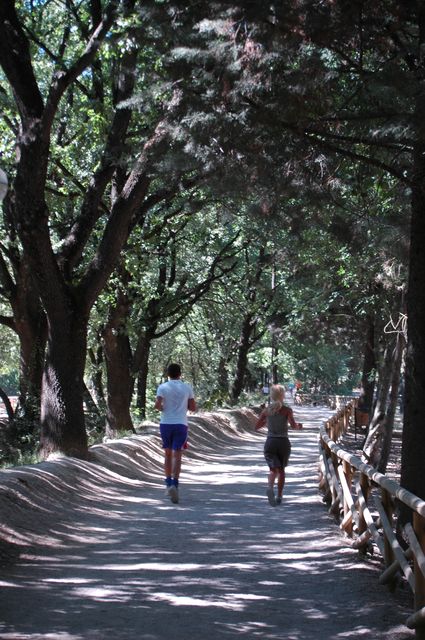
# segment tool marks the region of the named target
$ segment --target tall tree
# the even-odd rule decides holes
[[[104,345],[106,361],[110,363],[108,370],[108,424],[112,416],[115,425],[130,425],[130,402],[135,382],[137,378],[138,408],[141,416],[146,417],[146,390],[149,360],[152,342],[172,331],[187,317],[193,307],[210,289],[216,282],[231,272],[235,264],[234,256],[239,250],[234,244],[237,234],[218,229],[209,225],[211,215],[204,200],[198,213],[194,201],[185,212],[178,206],[174,216],[167,215],[167,223],[152,213],[151,220],[146,222],[140,235],[135,236],[129,245],[131,254],[124,272],[127,282],[120,278],[116,300],[110,310],[110,319],[104,330]],[[138,256],[137,245],[145,249]]]
[[[338,0],[337,2],[309,3],[288,2],[283,5],[237,3],[227,13],[227,20],[213,21],[203,25],[203,32],[220,33],[221,39],[232,30],[239,67],[227,75],[227,104],[237,111],[244,105],[246,130],[252,132],[255,124],[255,148],[267,149],[267,157],[262,159],[262,172],[268,160],[285,175],[299,176],[292,168],[304,157],[305,164],[326,168],[326,162],[346,157],[358,165],[385,171],[397,181],[402,195],[411,194],[409,279],[407,299],[408,334],[402,464],[402,483],[408,489],[425,499],[425,478],[420,468],[425,454],[424,409],[422,400],[425,389],[425,339],[423,331],[425,316],[425,297],[422,285],[425,271],[424,236],[424,215],[425,129],[422,116],[425,104],[423,85],[424,68],[425,6],[413,0],[403,3],[394,1],[369,3]],[[288,160],[288,149],[293,149],[293,161]],[[208,52],[213,56],[213,47],[210,43]]]
[[[65,94],[76,88],[86,92],[81,76],[94,63],[101,47],[116,21],[119,11],[130,20],[134,2],[114,0],[106,3],[99,21],[83,7],[78,16],[76,31],[85,45],[72,48],[69,42],[72,12],[60,14],[63,19],[54,33],[63,26],[63,40],[54,43],[58,50],[51,52],[46,42],[38,42],[38,49],[46,57],[50,57],[52,76],[50,83],[36,77],[28,32],[25,28],[25,12],[19,14],[13,0],[6,0],[0,6],[0,62],[13,94],[20,120],[17,142],[19,153],[12,193],[14,221],[33,280],[47,316],[47,350],[43,378],[41,412],[41,445],[45,453],[58,450],[70,455],[87,456],[87,444],[83,407],[83,380],[86,351],[87,327],[91,308],[114,268],[127,239],[133,217],[138,214],[151,182],[150,168],[155,154],[167,138],[164,116],[160,115],[145,137],[135,161],[122,176],[120,165],[124,158],[124,143],[133,111],[124,103],[133,95],[136,76],[135,71],[138,47],[130,38],[127,47],[117,58],[114,80],[112,114],[109,121],[109,131],[95,171],[81,201],[80,212],[75,210],[71,226],[63,225],[60,250],[54,248],[52,238],[52,215],[46,200],[46,188],[52,161],[52,139],[61,102]],[[107,205],[103,200],[107,186],[119,172],[122,180],[115,181],[118,191]],[[89,241],[94,242],[90,259],[84,253]],[[101,219],[102,227],[97,241],[93,233]],[[89,6],[94,11],[96,2]]]

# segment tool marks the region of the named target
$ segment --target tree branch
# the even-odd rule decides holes
[[[9,299],[16,295],[16,285],[11,276],[6,262],[1,251],[0,252],[0,280],[3,286],[3,290],[5,294]]]
[[[66,90],[76,79],[93,61],[104,39],[111,27],[114,21],[116,12],[119,4],[119,0],[110,0],[105,9],[103,18],[93,33],[88,43],[84,52],[67,71],[57,71],[53,78],[46,104],[44,115],[44,124],[48,131],[50,130],[59,102],[63,94]]]
[[[14,316],[6,316],[0,315],[0,324],[9,328],[16,332],[16,328],[15,321],[13,317]]]
[[[90,309],[97,296],[115,267],[119,255],[127,241],[130,232],[132,220],[146,195],[151,179],[148,175],[148,171],[152,155],[157,152],[168,136],[168,132],[165,122],[160,122],[150,140],[146,142],[142,151],[121,192],[113,204],[110,216],[106,225],[97,251],[77,289],[77,293]]]
[[[131,108],[120,108],[119,103],[132,95],[135,83],[136,73],[137,51],[130,51],[125,54],[121,62],[121,70],[118,74],[119,79],[116,91],[116,108],[102,156],[99,168],[95,171],[88,188],[84,190],[85,196],[82,204],[80,216],[71,229],[61,249],[60,260],[63,265],[67,263],[66,268],[69,273],[81,257],[85,246],[94,226],[105,208],[102,204],[102,200],[106,187],[110,181],[119,162],[125,147],[125,138],[131,118],[132,112]]]
[[[343,142],[344,140],[331,132],[310,130],[308,126],[302,126],[298,123],[293,123],[276,119],[275,112],[271,113],[263,107],[261,107],[253,100],[245,95],[245,100],[261,114],[260,118],[268,124],[272,123],[276,129],[277,124],[281,128],[289,131],[299,138],[303,138],[310,141],[326,150],[336,153],[381,169],[389,173],[404,183],[410,184],[409,178],[390,164],[381,160],[377,159],[370,155],[359,153],[350,149],[332,144],[329,140],[336,138]],[[363,144],[370,147],[374,141],[360,137],[356,138],[351,139],[358,144]],[[384,146],[374,142],[374,146],[385,148]],[[347,137],[347,142],[350,142]]]
[[[29,121],[33,118],[41,118],[44,107],[42,97],[33,71],[28,42],[16,12],[14,0],[1,0],[0,5],[0,63],[11,86],[21,119],[24,123]]]

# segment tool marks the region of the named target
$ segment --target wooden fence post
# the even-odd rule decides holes
[[[393,511],[393,506],[390,494],[381,486],[381,499],[382,505],[387,516],[390,524],[392,523]],[[384,535],[384,557],[385,563],[387,567],[393,563],[394,559],[394,553],[392,548],[391,543],[386,535]]]
[[[361,491],[363,495],[365,501],[367,505],[369,495],[370,487],[369,479],[365,474],[361,473],[359,482]],[[368,528],[368,526],[364,514],[363,508],[361,504],[359,504],[359,538]]]
[[[352,537],[353,531],[353,524],[358,525],[358,518],[354,506],[354,502],[352,496],[352,475],[353,475],[351,466],[345,459],[338,468],[338,472],[343,492],[343,508],[344,516],[340,526],[347,534],[348,536]]]
[[[349,491],[351,496],[352,486],[352,470],[351,465],[347,462],[343,460],[343,469]],[[352,517],[346,529],[348,535],[352,537],[353,531],[353,519]],[[351,512],[351,506],[344,498],[344,515]]]

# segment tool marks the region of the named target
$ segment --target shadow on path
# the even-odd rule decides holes
[[[181,481],[181,503],[173,506],[165,497],[161,481],[161,451],[157,438],[142,436],[131,440],[134,449],[129,456],[127,444],[116,443],[110,471],[88,462],[74,482],[65,475],[65,483],[54,474],[54,464],[67,466],[70,461],[43,464],[43,480],[31,476],[31,469],[14,470],[8,477],[19,483],[16,477],[44,491],[31,493],[29,508],[40,514],[55,512],[58,524],[51,523],[43,543],[43,534],[36,526],[31,549],[24,550],[18,563],[2,571],[0,614],[2,620],[0,637],[4,640],[135,640],[257,638],[268,640],[333,640],[348,638],[400,640],[414,636],[403,625],[411,606],[409,593],[392,594],[378,583],[378,563],[361,561],[346,543],[324,507],[317,492],[317,428],[328,412],[322,408],[298,408],[295,416],[305,424],[303,432],[291,432],[292,450],[283,505],[271,509],[265,497],[267,471],[262,454],[264,435],[253,434],[248,416],[238,415],[239,425],[224,435],[205,416],[194,419],[189,454],[185,459]],[[137,478],[137,463],[148,456],[150,462],[141,480]],[[99,447],[99,459],[107,455],[107,447]],[[245,418],[247,430],[239,429]],[[118,472],[128,469],[127,478]],[[53,496],[51,505],[48,501],[49,490]],[[65,493],[69,502],[61,504]]]

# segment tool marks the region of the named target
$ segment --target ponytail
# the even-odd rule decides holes
[[[284,387],[281,385],[275,384],[277,385],[272,385],[270,392],[270,397],[272,401],[270,405],[267,407],[266,411],[267,415],[272,415],[278,413],[281,409],[283,405],[284,393]]]

